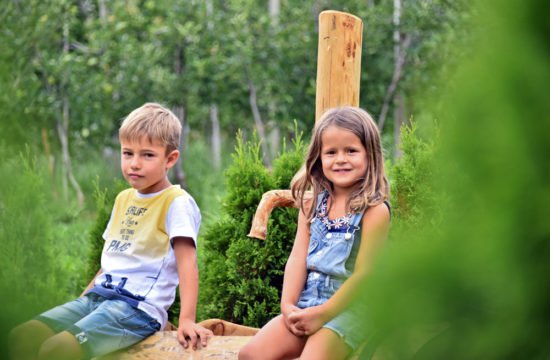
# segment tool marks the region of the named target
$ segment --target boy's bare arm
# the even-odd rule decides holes
[[[179,281],[180,299],[181,305],[178,330],[178,340],[186,349],[190,343],[193,349],[202,346],[206,346],[207,338],[212,335],[211,331],[196,324],[196,309],[198,294],[198,269],[196,255],[196,251],[193,239],[185,237],[178,237],[173,239],[174,252],[175,254]]]

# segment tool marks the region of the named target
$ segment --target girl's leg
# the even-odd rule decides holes
[[[289,331],[284,322],[282,315],[279,315],[266,324],[240,351],[238,356],[239,360],[268,359],[293,359],[299,357],[306,342],[306,337],[298,337]]]
[[[350,349],[340,337],[332,330],[326,328],[322,328],[308,338],[299,360],[306,360],[310,359],[317,360],[325,359],[329,360],[336,359],[344,359],[350,354]]]
[[[45,324],[37,320],[30,320],[16,327],[10,332],[8,344],[9,348],[9,358],[13,360],[18,359],[36,359],[38,354],[39,349],[43,342],[55,334],[53,330]]]

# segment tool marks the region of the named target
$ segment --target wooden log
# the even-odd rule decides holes
[[[316,96],[316,122],[328,108],[348,105],[355,106],[359,105],[360,76],[361,66],[362,40],[363,23],[360,18],[347,13],[329,10],[321,12],[319,16],[319,27]]]
[[[251,338],[251,336],[214,336],[209,339],[206,347],[196,350],[186,349],[177,341],[177,333],[174,331],[160,331],[137,344],[128,348],[102,357],[95,360],[153,360],[170,359],[179,360],[214,359],[223,359],[234,360],[238,359],[238,352]]]
[[[208,319],[203,321],[198,324],[212,331],[214,335],[219,336],[252,336],[256,334],[260,329],[252,327],[236,324],[224,320],[218,319]]]
[[[330,108],[340,106],[359,106],[359,100],[363,24],[361,19],[351,14],[337,11],[328,10],[320,13],[319,20],[318,54],[317,59],[316,108],[316,122],[324,112]],[[298,207],[292,198],[289,190],[274,190],[264,193],[254,216],[248,236],[264,240],[267,235],[267,225],[269,217],[273,209],[280,206],[289,207]]]

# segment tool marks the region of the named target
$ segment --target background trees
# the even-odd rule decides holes
[[[282,171],[274,161],[283,150],[283,138],[289,143],[301,130],[307,140],[314,122],[317,37],[317,18],[320,11],[327,9],[348,11],[362,18],[364,23],[362,74],[360,104],[378,119],[384,118],[383,137],[391,164],[399,137],[399,124],[422,112],[424,104],[418,94],[442,92],[443,85],[434,82],[433,75],[442,65],[452,63],[445,42],[459,41],[469,29],[459,26],[470,11],[465,1],[425,0],[400,2],[353,0],[272,1],[234,0],[133,0],[122,2],[99,0],[3,0],[0,10],[0,153],[6,159],[15,159],[0,168],[12,180],[22,176],[31,179],[20,183],[41,185],[30,190],[44,193],[34,202],[41,210],[38,220],[47,231],[30,231],[23,237],[31,244],[57,244],[57,255],[47,254],[43,257],[61,265],[62,273],[48,278],[45,271],[25,280],[31,284],[72,284],[55,295],[67,299],[79,294],[83,283],[89,279],[84,270],[85,258],[95,246],[88,241],[88,232],[108,196],[99,197],[97,207],[93,193],[114,192],[119,175],[116,131],[124,115],[147,101],[158,101],[172,108],[183,122],[183,165],[177,167],[173,180],[186,186],[196,199],[203,212],[203,230],[224,217],[220,203],[236,189],[225,190],[221,176],[231,159],[237,129],[241,130],[243,142],[252,139],[254,130],[260,141],[259,160],[274,171]],[[11,235],[7,210],[36,216],[31,204],[5,197],[0,200],[2,242],[16,247],[22,239]],[[246,307],[242,303],[234,317],[258,324],[275,309],[269,305],[265,314],[259,306],[246,319]],[[6,326],[35,313],[35,308],[22,306],[34,301],[18,288],[13,297],[29,301],[19,307],[22,311],[5,321]],[[264,269],[272,281],[260,295],[275,303],[276,295],[270,287],[276,285],[280,271],[274,267]],[[30,252],[19,261],[6,261],[0,284],[13,271],[38,255]],[[263,187],[283,186],[285,181],[272,179],[270,173]],[[241,241],[222,249],[234,254],[246,244]],[[203,313],[213,316],[218,309],[207,304]],[[240,295],[236,287],[226,298],[233,302]],[[5,183],[21,196],[27,189]],[[285,248],[277,248],[277,264],[282,261]],[[214,226],[208,233],[207,244],[217,233]],[[31,175],[40,175],[41,182],[37,183]],[[255,244],[262,256],[266,255],[259,244]]]

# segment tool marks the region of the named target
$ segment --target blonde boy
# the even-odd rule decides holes
[[[205,345],[212,332],[194,323],[198,290],[198,271],[196,259],[196,241],[201,219],[199,209],[191,196],[178,186],[171,185],[166,172],[176,164],[180,155],[179,148],[181,125],[176,116],[169,110],[156,103],[147,103],[129,114],[118,131],[121,148],[121,167],[123,175],[132,188],[123,191],[117,196],[108,225],[103,235],[105,241],[101,261],[101,269],[93,284],[83,297],[50,310],[14,329],[10,335],[12,347],[10,352],[13,359],[76,359],[100,356],[131,345],[140,341],[164,327],[167,321],[167,310],[174,300],[176,287],[179,283],[181,306],[179,319],[178,340],[186,349],[190,344],[193,349]]]

